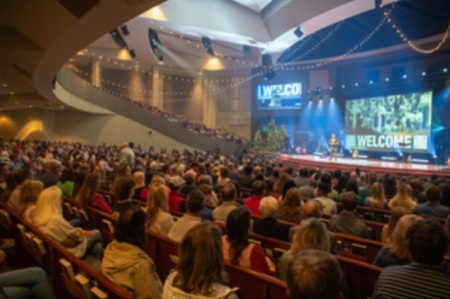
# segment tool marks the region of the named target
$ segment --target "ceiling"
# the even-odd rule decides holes
[[[403,32],[405,37],[421,47],[433,47],[442,39],[450,21],[450,2],[446,0],[383,0],[314,0],[191,0],[80,0],[75,2],[70,0],[32,0],[14,1],[0,0],[0,109],[25,109],[36,106],[52,109],[61,109],[60,104],[53,94],[51,84],[55,73],[69,60],[76,64],[90,65],[94,61],[99,61],[103,67],[120,68],[140,67],[149,69],[155,67],[180,70],[196,73],[203,70],[228,69],[248,69],[260,65],[260,56],[264,53],[271,53],[280,64],[337,57],[356,47],[350,54],[366,52],[402,44],[404,48],[408,48],[393,25]],[[163,57],[162,62],[151,50],[148,34],[149,29],[157,31],[160,42],[158,50]],[[215,57],[206,53],[201,40],[206,37],[210,39]],[[110,33],[115,27],[126,47],[119,45]],[[391,13],[391,23],[385,21],[384,10]],[[219,66],[210,67],[208,62],[215,59],[220,62]],[[300,27],[303,34],[300,38],[294,32]],[[447,39],[442,48],[449,48]]]

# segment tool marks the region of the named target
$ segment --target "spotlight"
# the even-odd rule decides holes
[[[373,80],[371,80],[370,79],[369,84],[373,84]]]
[[[426,72],[424,70],[422,73],[422,76],[426,76]]]
[[[357,81],[355,84],[355,87],[358,87],[359,85],[359,83]]]
[[[202,37],[202,43],[205,50],[209,55],[214,56],[215,56],[215,54],[212,47],[212,43],[210,38],[208,37]]]
[[[389,81],[389,77],[386,77],[385,80],[387,83]]]
[[[341,88],[344,89],[345,89],[345,85],[342,85]]]
[[[407,77],[407,75],[405,73],[403,76],[403,79],[406,79]]]
[[[294,34],[299,38],[301,38],[304,34],[301,28],[299,27],[298,27],[294,30]]]
[[[161,46],[161,43],[159,39],[157,31],[154,30],[150,28],[148,32],[149,43],[152,51],[154,55],[158,61],[162,61],[163,59],[163,57],[160,48],[159,50],[159,46]]]
[[[447,67],[446,69],[445,67],[443,70],[444,73],[447,73],[448,71]]]

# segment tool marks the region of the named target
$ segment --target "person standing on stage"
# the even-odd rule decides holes
[[[337,149],[339,142],[339,141],[336,137],[333,133],[329,141],[330,151],[330,155],[329,160],[331,161],[334,155],[335,160],[336,158]]]

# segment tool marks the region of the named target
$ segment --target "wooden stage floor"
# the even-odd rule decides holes
[[[330,161],[328,157],[311,155],[291,155],[281,154],[278,159],[286,167],[290,166],[297,170],[301,167],[326,169],[331,170],[341,169],[342,170],[353,170],[357,167],[364,171],[376,171],[382,174],[388,173],[397,174],[428,176],[435,174],[439,176],[443,176],[450,177],[450,169],[448,166],[429,164],[410,163],[391,161],[380,160],[360,159],[345,158],[339,157]]]

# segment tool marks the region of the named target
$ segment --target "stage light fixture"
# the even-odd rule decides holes
[[[208,37],[202,37],[202,44],[205,50],[209,55],[214,56],[215,56],[214,49],[213,51],[211,39]]]
[[[163,61],[163,57],[160,48],[159,50],[159,45],[160,47],[161,43],[159,39],[157,31],[154,30],[150,28],[148,32],[148,35],[150,47],[152,51],[152,52],[157,59],[159,61]]]
[[[118,29],[116,28],[110,32],[110,33],[113,39],[120,48],[125,48],[127,47],[126,43],[122,37]]]
[[[301,38],[304,34],[301,28],[302,27],[298,27],[294,30],[294,34],[299,38]]]
[[[422,76],[426,76],[426,72],[424,70],[422,73]]]
[[[407,77],[407,75],[405,73],[403,76],[403,79],[406,79]]]
[[[448,71],[447,67],[446,69],[445,67],[443,70],[444,73],[447,73]]]
[[[389,81],[389,77],[386,77],[385,80],[387,83]]]

